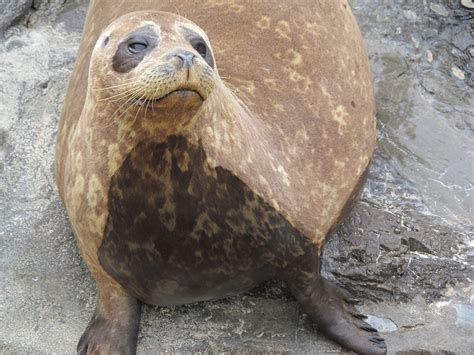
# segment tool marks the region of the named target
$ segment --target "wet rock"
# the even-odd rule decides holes
[[[410,236],[408,240],[404,239],[401,240],[401,244],[405,245],[407,246],[409,251],[426,253],[429,254],[433,254],[433,252],[420,241]]]
[[[0,0],[0,33],[13,23],[14,21],[23,16],[29,11],[32,5],[32,0]]]
[[[369,182],[369,192],[371,201],[377,200],[378,205],[388,209],[395,205],[440,216],[449,222],[467,225],[473,225],[472,203],[474,182],[470,168],[472,137],[471,132],[474,103],[472,92],[474,85],[474,69],[470,50],[472,45],[471,26],[474,16],[474,12],[462,6],[460,0],[438,1],[405,0],[400,2],[351,0],[352,7],[364,34],[374,77],[377,108],[377,117],[379,121],[378,152],[381,161],[375,161],[376,166]],[[463,131],[456,127],[467,127]],[[453,73],[452,67],[459,68]]]
[[[474,269],[472,265],[466,264],[464,260],[469,250],[469,240],[474,235],[440,224],[434,224],[432,219],[421,215],[407,216],[381,211],[365,203],[359,203],[337,233],[331,237],[324,249],[323,272],[328,278],[335,280],[351,291],[359,298],[377,301],[387,300],[408,302],[418,296],[430,301],[439,299],[448,286],[469,281],[468,276]]]

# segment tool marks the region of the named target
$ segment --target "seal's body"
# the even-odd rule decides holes
[[[382,338],[355,311],[345,293],[319,276],[319,254],[326,235],[342,218],[358,194],[363,183],[374,146],[375,124],[370,77],[367,61],[356,26],[346,1],[300,1],[290,14],[280,2],[210,2],[198,6],[185,2],[123,1],[119,5],[109,0],[91,3],[77,65],[70,86],[58,135],[57,156],[57,182],[82,254],[97,283],[99,297],[95,314],[79,344],[79,352],[110,351],[135,352],[140,301],[159,305],[178,304],[220,298],[244,291],[271,277],[285,280],[299,301],[327,335],[349,348],[363,352],[386,352]],[[179,16],[155,11],[130,13],[105,26],[122,13],[140,9],[178,11],[199,22],[202,28]],[[222,81],[217,68],[236,91]],[[207,35],[213,40],[214,53]]]

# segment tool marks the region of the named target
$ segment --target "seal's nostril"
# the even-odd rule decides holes
[[[183,62],[187,68],[191,67],[193,63],[194,55],[177,55]]]
[[[184,50],[180,50],[175,53],[176,58],[177,57],[180,58],[183,63],[185,67],[189,68],[193,65],[193,61],[196,55],[191,52]]]

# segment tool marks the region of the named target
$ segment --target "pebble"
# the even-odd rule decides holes
[[[451,70],[454,76],[461,80],[465,80],[465,75],[464,71],[463,71],[457,67],[452,67]]]
[[[366,321],[367,323],[376,329],[381,332],[392,332],[397,331],[398,327],[397,326],[391,319],[378,317],[372,315],[368,315]]]
[[[474,47],[473,45],[470,49],[469,47],[469,52],[470,56],[474,58]]]
[[[432,63],[433,61],[433,53],[429,50],[427,50],[425,54],[426,58],[429,63]]]
[[[470,9],[474,9],[474,1],[470,0],[461,0],[461,5],[465,7]]]
[[[405,10],[404,13],[405,18],[409,19],[410,20],[417,20],[418,18],[418,17],[415,11],[409,10]]]
[[[441,16],[446,17],[449,15],[449,10],[441,4],[431,3],[430,5],[430,9],[436,13]]]

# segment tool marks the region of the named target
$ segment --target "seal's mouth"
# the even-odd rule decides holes
[[[139,98],[135,99],[135,102],[141,105],[152,105],[157,104],[161,102],[170,97],[186,98],[189,97],[194,96],[198,96],[200,100],[204,101],[205,99],[202,95],[201,93],[196,90],[187,88],[181,88],[172,91],[162,96],[155,99],[147,99]]]

